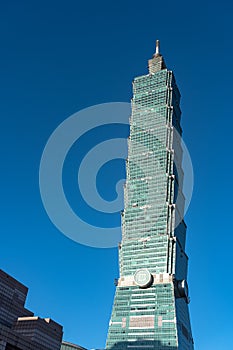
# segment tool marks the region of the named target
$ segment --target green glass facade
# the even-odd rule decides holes
[[[124,190],[124,199],[125,207],[122,213],[122,241],[119,247],[120,276],[118,280],[106,346],[107,349],[169,349],[189,350],[193,349],[193,341],[190,324],[188,306],[187,268],[188,258],[185,252],[186,226],[183,220],[184,210],[184,197],[182,191],[183,178],[181,137],[182,133],[180,122],[181,113],[179,105],[180,99],[180,94],[176,84],[173,72],[167,69],[163,57],[159,54],[157,46],[157,52],[149,62],[149,74],[135,78],[133,84],[132,113],[130,119],[130,135],[128,141],[128,157],[126,161],[126,182]]]

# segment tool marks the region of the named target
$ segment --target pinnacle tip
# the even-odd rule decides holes
[[[159,40],[156,40],[156,54],[159,54],[160,44]]]

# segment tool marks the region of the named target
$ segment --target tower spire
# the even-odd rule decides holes
[[[160,50],[160,41],[158,40],[156,40],[156,50],[155,54],[158,55],[161,53],[159,52]]]
[[[160,53],[160,41],[158,40],[156,40],[156,49],[154,54],[153,55],[152,59],[151,59],[148,61],[149,65],[149,73],[152,74],[156,73],[156,72],[166,68],[165,62],[163,57]]]

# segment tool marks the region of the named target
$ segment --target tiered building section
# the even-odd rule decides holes
[[[182,132],[180,124],[181,111],[179,106],[180,94],[176,84],[173,72],[167,69],[163,58],[159,52],[159,43],[157,42],[155,55],[149,62],[149,74],[135,78],[133,84],[132,114],[130,120],[130,136],[128,142],[128,158],[126,162],[127,177],[124,192],[124,198],[125,208],[122,214],[122,241],[119,247],[120,277],[117,282],[116,292],[107,341],[106,349],[152,349],[167,350],[171,349],[188,350],[193,350],[193,341],[190,324],[188,306],[189,300],[187,282],[187,268],[188,258],[185,252],[186,226],[183,220],[184,210],[184,197],[182,191],[183,179],[181,138]]]

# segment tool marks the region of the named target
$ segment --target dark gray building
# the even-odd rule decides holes
[[[27,295],[28,288],[12,277],[0,269],[0,350],[60,350],[62,339],[62,326],[48,318],[44,319],[34,316],[33,312],[29,311],[24,307]]]

